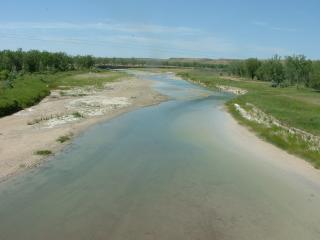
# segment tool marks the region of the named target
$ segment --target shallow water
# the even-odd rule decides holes
[[[69,148],[37,169],[31,170],[0,185],[0,240],[48,239],[173,239],[177,240],[198,239],[279,239],[283,240],[320,239],[320,187],[312,184],[302,177],[260,159],[268,159],[268,151],[255,154],[242,148],[228,133],[228,115],[221,109],[225,101],[231,98],[231,95],[208,91],[185,81],[175,79],[169,74],[141,75],[140,77],[156,80],[156,90],[171,96],[171,101],[132,112],[91,128],[73,142]]]

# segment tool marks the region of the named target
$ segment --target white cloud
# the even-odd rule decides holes
[[[164,33],[193,34],[202,32],[201,30],[185,27],[171,27],[158,25],[144,24],[136,23],[138,24],[124,23],[118,23],[110,21],[105,22],[85,23],[59,22],[0,22],[0,29],[13,30],[25,30],[29,29],[52,30],[54,29],[59,30],[90,30],[111,31],[131,33],[153,33],[157,34]]]
[[[268,23],[269,22],[259,21],[253,21],[252,24],[257,26],[260,27],[270,30],[274,31],[291,32],[295,32],[299,30],[295,28],[282,27],[274,26],[273,26]]]
[[[175,56],[188,56],[193,57],[197,56],[206,57],[212,57],[219,53],[230,52],[235,48],[231,42],[215,36],[211,33],[198,29],[180,26],[176,27],[135,23],[118,23],[110,21],[104,22],[88,23],[52,22],[47,23],[43,22],[14,22],[0,23],[0,37],[15,39],[25,39],[31,41],[51,41],[57,43],[91,45],[110,47],[110,44],[116,47],[136,49],[144,49],[149,52],[154,51],[162,52],[164,57]]]
[[[88,23],[54,22],[0,22],[0,46],[3,48],[16,48],[21,47],[25,49],[30,48],[54,49],[56,51],[64,51],[79,54],[85,54],[89,53],[99,56],[116,56],[127,57],[132,56],[143,57],[143,56],[164,58],[171,57],[195,57],[218,58],[223,57],[228,58],[245,56],[259,54],[265,54],[268,52],[274,52],[278,48],[264,47],[248,47],[247,44],[242,44],[238,42],[218,36],[214,33],[195,28],[180,26],[167,26],[136,23],[125,23],[110,21]],[[255,25],[263,27],[270,27],[266,22],[254,22]]]

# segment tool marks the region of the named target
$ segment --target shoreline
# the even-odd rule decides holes
[[[91,89],[87,94],[65,95],[53,90],[51,94],[36,105],[18,112],[12,115],[0,118],[0,183],[5,181],[25,171],[36,167],[63,151],[72,141],[76,137],[92,126],[112,119],[121,115],[139,108],[158,104],[167,100],[167,97],[157,92],[152,88],[153,82],[149,80],[134,78],[128,78],[106,84],[104,88],[96,92]],[[46,155],[40,155],[34,154],[38,151],[49,151],[53,153]],[[61,143],[57,139],[64,136],[69,138],[65,142]],[[72,115],[79,115],[77,119]],[[94,104],[93,105],[93,111],[90,104]],[[89,104],[84,106],[80,104]],[[61,113],[65,113],[62,117]],[[86,114],[85,118],[82,114]]]
[[[227,133],[232,135],[232,139],[245,151],[251,154],[255,155],[262,151],[268,152],[268,155],[264,157],[261,161],[265,161],[267,164],[271,164],[275,167],[279,168],[283,171],[289,174],[294,174],[302,177],[306,179],[320,190],[320,171],[313,167],[311,163],[300,157],[289,153],[283,149],[282,149],[267,141],[258,136],[257,133],[251,130],[246,126],[239,123],[237,119],[231,114],[225,106],[222,109],[228,117],[227,126],[231,130]]]
[[[87,96],[57,96],[57,92],[54,91],[37,105],[14,114],[0,119],[0,123],[3,128],[9,127],[9,131],[4,131],[0,128],[0,183],[29,169],[37,167],[42,163],[52,158],[71,144],[73,139],[77,137],[91,126],[110,120],[123,114],[144,107],[155,105],[168,100],[167,96],[162,95],[152,88],[153,82],[144,78],[128,78],[106,84],[102,91],[98,92],[94,91],[90,93],[90,97],[101,98],[101,96],[107,96],[108,100],[121,98],[130,100],[130,104],[119,105],[118,108],[115,104],[103,114],[80,119],[74,122],[61,124],[50,128],[44,126],[42,122],[30,126],[28,122],[29,121],[43,115],[43,109],[48,115],[61,110],[66,111],[65,107],[72,101],[87,98]],[[230,111],[225,104],[222,110],[227,114],[229,119],[228,124],[230,128],[230,132],[234,134],[234,140],[246,151],[256,152],[249,147],[254,146],[254,149],[267,149],[271,156],[271,163],[288,171],[293,171],[297,174],[310,177],[320,183],[320,172],[313,167],[312,164],[301,157],[290,153],[283,149],[278,147],[262,138],[254,131],[247,126],[242,124]],[[36,155],[35,152],[40,150],[51,150],[52,154],[45,156]],[[63,143],[58,143],[57,138],[68,135],[69,133],[70,139]],[[186,79],[194,84],[198,85],[198,83],[192,80]],[[48,105],[50,110],[47,113]],[[16,147],[20,151],[15,151]],[[182,79],[178,75],[177,78]],[[250,142],[249,146],[246,142]],[[241,140],[243,137],[245,141]]]
[[[251,103],[247,103],[245,104],[255,109],[254,114],[262,115],[260,119],[254,119],[249,115],[247,120],[243,114],[243,109],[237,109],[237,105],[242,108],[244,107],[238,103],[237,98],[232,99],[234,100],[227,101],[224,105],[226,110],[238,124],[245,127],[249,131],[254,132],[257,138],[271,144],[281,150],[302,160],[316,169],[320,169],[320,164],[317,151],[320,147],[319,142],[320,137],[311,133],[296,127],[292,127],[284,124],[272,116],[265,114],[262,110],[258,109]],[[187,76],[185,77],[178,75],[181,77],[192,83],[208,89],[216,89],[219,91],[233,94],[240,97],[249,93],[248,90],[239,87],[235,87],[227,85],[215,84],[213,86],[209,86],[199,80],[195,80]],[[274,139],[272,134],[274,130],[268,131],[264,129],[276,126],[277,130],[276,135],[281,135],[278,139]],[[285,141],[289,137],[292,141],[290,142]],[[305,144],[308,144],[308,149],[304,149]]]

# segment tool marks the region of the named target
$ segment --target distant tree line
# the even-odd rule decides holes
[[[45,51],[32,50],[28,51],[22,51],[20,48],[16,51],[6,50],[0,51],[0,80],[4,80],[10,77],[10,75],[20,72],[27,73],[42,72],[53,71],[51,72],[59,71],[63,71],[84,69],[88,69],[94,66],[95,60],[92,56],[70,56],[62,52],[58,53],[52,53]]]
[[[288,56],[282,59],[280,56],[276,55],[271,58],[266,60],[259,60],[256,58],[250,58],[246,60],[236,60],[232,61],[229,65],[228,72],[233,75],[264,81],[271,81],[273,86],[284,86],[295,85],[298,87],[302,85],[313,88],[320,89],[320,61],[313,61],[309,60],[303,55],[298,55]]]
[[[141,67],[145,67],[149,59],[137,58],[118,58],[112,57],[114,58],[101,57],[97,57],[99,58],[95,58],[95,64],[98,66],[105,66],[103,65],[110,66],[126,66]]]
[[[141,58],[109,58],[88,56],[71,56],[62,52],[54,53],[36,50],[24,51],[20,49],[15,51],[9,50],[0,51],[0,80],[6,80],[8,86],[17,73],[53,72],[85,69],[89,69],[95,66],[115,67],[175,67],[198,68],[212,69],[220,74],[226,74],[249,78],[264,81],[271,81],[273,86],[286,86],[293,85],[310,87],[320,89],[320,61],[314,61],[308,60],[304,55],[295,55],[282,58],[276,55],[269,59],[265,60],[260,60],[256,58],[250,58],[246,60],[227,60],[223,61],[208,59],[184,59],[174,58],[165,60],[161,59]]]
[[[164,60],[162,63],[163,66],[169,66],[180,67],[199,68],[206,68],[223,69],[227,67],[227,65],[226,64],[218,63],[212,63],[199,60],[188,61],[170,60]]]
[[[164,59],[142,58],[99,58],[95,58],[95,62],[98,67],[104,67],[112,66],[117,67],[121,66],[126,67],[164,67],[164,68],[171,67],[195,68],[206,68],[218,70],[227,70],[227,64],[218,63],[214,60],[209,60],[197,59],[193,60],[187,59]]]

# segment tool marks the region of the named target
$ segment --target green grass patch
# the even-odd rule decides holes
[[[127,76],[127,74],[123,72],[109,71],[91,72],[75,71],[69,71],[71,72],[43,73],[18,75],[10,84],[5,81],[0,81],[0,117],[2,117],[16,112],[23,109],[34,105],[41,101],[42,99],[50,94],[50,90],[55,89],[69,89],[75,87],[79,87],[92,86],[98,88],[103,87],[106,83],[115,81],[123,77]]]
[[[247,102],[253,104],[266,113],[271,115],[289,126],[295,127],[320,136],[320,92],[307,88],[302,88],[298,89],[294,87],[282,88],[272,88],[268,82],[246,81],[235,81],[222,78],[224,77],[217,76],[213,71],[197,70],[189,70],[181,73],[179,75],[185,78],[190,79],[193,81],[203,83],[208,87],[214,89],[218,85],[223,85],[236,87],[248,90],[247,94],[238,97],[232,100],[235,103],[237,103],[243,106]]]
[[[48,156],[52,154],[52,151],[48,150],[39,150],[35,152],[35,155]]]
[[[57,142],[64,143],[68,141],[70,141],[71,137],[72,139],[73,134],[71,133],[64,135],[59,137],[57,140]]]
[[[36,77],[29,75],[19,77],[13,82],[12,87],[2,87],[0,95],[0,117],[11,114],[27,107],[29,107],[37,103],[42,99],[48,95],[49,95],[50,91],[47,84],[39,77]]]
[[[284,130],[279,127],[274,126],[271,128],[266,126],[262,124],[256,122],[250,121],[242,117],[240,113],[235,109],[234,104],[235,100],[231,100],[226,104],[229,111],[235,119],[237,119],[239,123],[243,125],[248,127],[249,129],[253,131],[261,138],[285,150],[289,153],[299,156],[305,159],[311,163],[315,168],[320,168],[320,151],[314,151],[310,150],[307,143],[303,140],[297,136],[279,134]]]
[[[84,117],[81,113],[77,112],[74,112],[72,113],[73,117],[78,118],[84,118]]]
[[[227,79],[217,75],[213,71],[201,70],[185,70],[177,74],[182,77],[203,84],[209,88],[214,89],[218,85],[223,85],[241,88],[248,90],[247,94],[235,97],[226,103],[229,110],[236,119],[244,125],[248,126],[264,139],[274,144],[291,153],[302,157],[308,160],[316,167],[320,168],[320,152],[308,150],[305,142],[298,138],[280,136],[274,133],[281,130],[269,128],[255,122],[249,121],[245,119],[235,110],[234,105],[236,103],[245,108],[246,103],[251,103],[267,114],[271,115],[286,125],[292,127],[300,129],[315,135],[320,135],[320,92],[307,88],[298,88],[294,87],[280,88],[272,88],[270,83],[247,80],[239,80],[239,81]]]
[[[127,74],[123,72],[108,71],[104,71],[102,72],[92,72],[72,73],[60,74],[60,76],[50,81],[50,86],[51,88],[55,88],[66,89],[74,87],[78,87],[93,86],[99,88],[103,87],[106,83],[110,82],[114,82],[120,78],[127,76]]]

